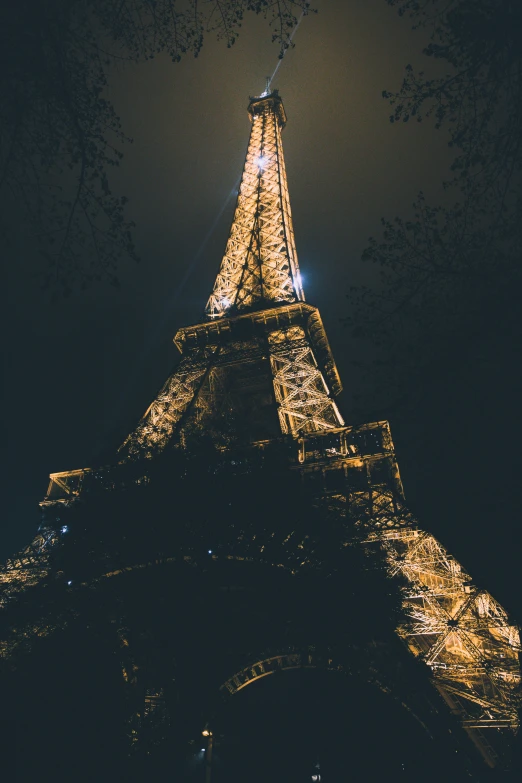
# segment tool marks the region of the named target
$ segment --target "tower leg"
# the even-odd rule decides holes
[[[171,375],[134,430],[123,443],[119,450],[119,454],[123,461],[139,458],[151,458],[161,452],[171,439],[174,431],[187,412],[191,404],[197,395],[211,367],[215,355],[219,350],[218,346],[207,346],[203,348],[196,348],[189,351],[182,359],[175,372]]]

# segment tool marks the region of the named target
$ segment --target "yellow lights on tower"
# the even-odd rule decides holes
[[[229,465],[237,465],[230,452],[237,440],[215,437],[214,425],[234,428],[234,415],[241,414],[241,447],[265,450],[268,443],[282,444],[290,470],[296,471],[313,494],[311,507],[327,511],[339,549],[359,545],[378,550],[381,564],[401,592],[401,611],[396,630],[409,652],[428,667],[432,682],[490,765],[495,766],[494,737],[517,731],[521,675],[519,630],[488,591],[474,587],[468,574],[432,535],[423,531],[406,507],[388,422],[375,422],[357,427],[346,427],[333,397],[341,391],[341,383],[318,310],[305,302],[296,253],[281,136],[287,118],[280,97],[268,91],[250,102],[251,133],[232,227],[203,322],[180,328],[174,340],[181,353],[181,361],[117,453],[117,465],[52,474],[44,506],[73,505],[84,491],[95,485],[107,491],[154,481],[154,473],[145,462],[172,446],[179,452],[190,447],[191,428],[210,436]],[[266,519],[266,531],[251,537],[223,527],[219,548],[205,550],[212,561],[222,558],[266,562],[295,572],[324,564],[311,541],[294,538],[293,515],[282,521],[290,525],[283,539],[275,499],[273,519]],[[62,522],[55,530],[42,528],[32,544],[0,569],[3,604],[42,581],[52,568],[51,550],[74,535]],[[313,665],[314,656],[288,652],[253,662],[229,678],[221,687],[231,696],[255,680],[281,670]],[[206,781],[210,780],[213,734],[206,724]],[[161,691],[149,693],[147,710],[160,709]],[[36,625],[20,633],[28,636],[49,632]],[[281,541],[265,552],[265,540]],[[10,654],[14,641],[4,645],[4,655]],[[70,593],[83,589],[78,579]],[[137,473],[133,474],[128,463],[135,460]],[[123,573],[129,565],[104,577]]]
[[[519,725],[516,701],[512,697],[521,684],[519,656],[521,648],[518,628],[511,623],[506,612],[487,591],[478,589],[471,584],[470,577],[433,536],[416,528],[408,527],[370,535],[370,539],[381,540],[390,576],[402,578],[405,582],[402,605],[403,619],[396,631],[413,654],[422,659],[432,670],[434,684],[454,712],[462,716],[464,726],[467,730],[490,728],[517,730]]]
[[[281,131],[286,119],[280,98],[275,93],[254,100],[250,104],[252,127],[234,218],[222,263],[206,311],[210,318],[224,317],[232,306],[239,312],[262,304],[291,303],[305,300],[300,280],[281,139]]]
[[[285,330],[274,331],[269,336],[270,356],[275,393],[282,433],[294,435],[337,428],[343,426],[344,422],[333,399],[329,396],[329,391],[323,376],[317,365],[311,346],[302,327],[295,326]]]

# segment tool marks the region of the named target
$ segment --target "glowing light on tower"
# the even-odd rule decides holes
[[[299,272],[282,145],[281,133],[286,123],[286,115],[277,91],[270,92],[268,86],[261,97],[250,100],[249,113],[252,123],[249,143],[231,231],[214,288],[206,307],[207,314],[211,319],[225,316],[232,302],[239,314],[264,302],[293,304],[304,299]]]

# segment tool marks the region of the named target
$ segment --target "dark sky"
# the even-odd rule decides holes
[[[248,16],[236,45],[229,51],[224,43],[208,39],[198,60],[189,57],[174,66],[166,57],[112,74],[110,92],[126,132],[134,139],[112,181],[114,189],[130,197],[129,214],[136,222],[136,245],[143,262],[121,264],[119,290],[101,284],[63,300],[40,290],[34,277],[39,262],[21,234],[17,245],[9,249],[9,296],[5,304],[7,348],[4,519],[0,552],[5,556],[28,542],[38,523],[37,504],[46,491],[48,472],[87,467],[110,443],[117,444],[138,419],[169,372],[178,354],[171,341],[178,326],[199,320],[219,266],[233,212],[233,189],[241,172],[249,131],[247,97],[262,91],[265,77],[275,69],[278,51],[263,20]],[[363,380],[352,360],[359,350],[339,320],[348,314],[345,295],[350,284],[374,279],[359,259],[369,235],[378,234],[380,216],[407,215],[419,188],[437,202],[450,159],[444,135],[427,124],[389,124],[390,106],[381,98],[382,89],[399,87],[406,62],[420,63],[425,34],[416,32],[382,0],[325,0],[316,3],[320,14],[305,18],[273,85],[280,89],[289,119],[283,138],[298,252],[307,300],[320,308],[345,388],[340,405],[349,424],[354,390],[364,390]],[[513,521],[499,518],[491,487],[487,509],[479,500],[487,474],[487,459],[478,460],[475,440],[473,466],[465,449],[471,432],[481,425],[490,433],[486,452],[496,453],[491,431],[498,412],[484,406],[468,415],[465,391],[459,398],[441,397],[439,414],[433,419],[433,408],[405,410],[390,419],[407,494],[423,521],[493,594],[506,603],[515,590],[517,561],[514,547],[506,545]],[[507,480],[501,492],[510,492]]]

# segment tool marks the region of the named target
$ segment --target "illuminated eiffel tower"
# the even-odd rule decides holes
[[[129,594],[144,596],[144,580],[159,579],[155,602],[175,577],[176,590],[197,592],[197,582],[225,563],[267,569],[293,577],[316,572],[323,577],[342,571],[344,552],[364,551],[396,585],[400,611],[394,625],[406,661],[408,654],[443,698],[434,711],[461,725],[489,767],[501,764],[505,746],[519,727],[517,695],[520,683],[519,632],[490,592],[476,588],[463,568],[406,508],[388,423],[381,421],[355,427],[345,425],[334,399],[342,387],[318,309],[305,302],[296,251],[281,138],[287,115],[277,91],[267,91],[249,102],[251,133],[230,236],[202,323],[181,328],[173,339],[182,355],[177,367],[108,466],[53,474],[42,508],[45,516],[34,543],[10,560],[0,573],[6,617],[20,610],[21,617],[3,643],[6,661],[60,632],[85,614],[94,628],[104,606],[132,706],[128,723],[131,744],[160,743],[168,721],[172,655],[158,652],[176,645],[177,668],[183,656],[174,637],[158,642],[158,631],[145,630],[151,602],[138,618]],[[386,691],[406,689],[399,697],[412,711],[417,689],[395,679],[381,658],[355,664],[337,647],[297,634],[291,644],[256,646],[258,638],[252,629],[241,659],[228,656],[213,642],[212,667],[219,658],[220,694],[230,698],[251,683],[274,672],[313,666],[362,675]],[[229,648],[241,622],[247,623],[246,612],[230,626]],[[256,628],[279,624],[274,617],[255,621]]]

